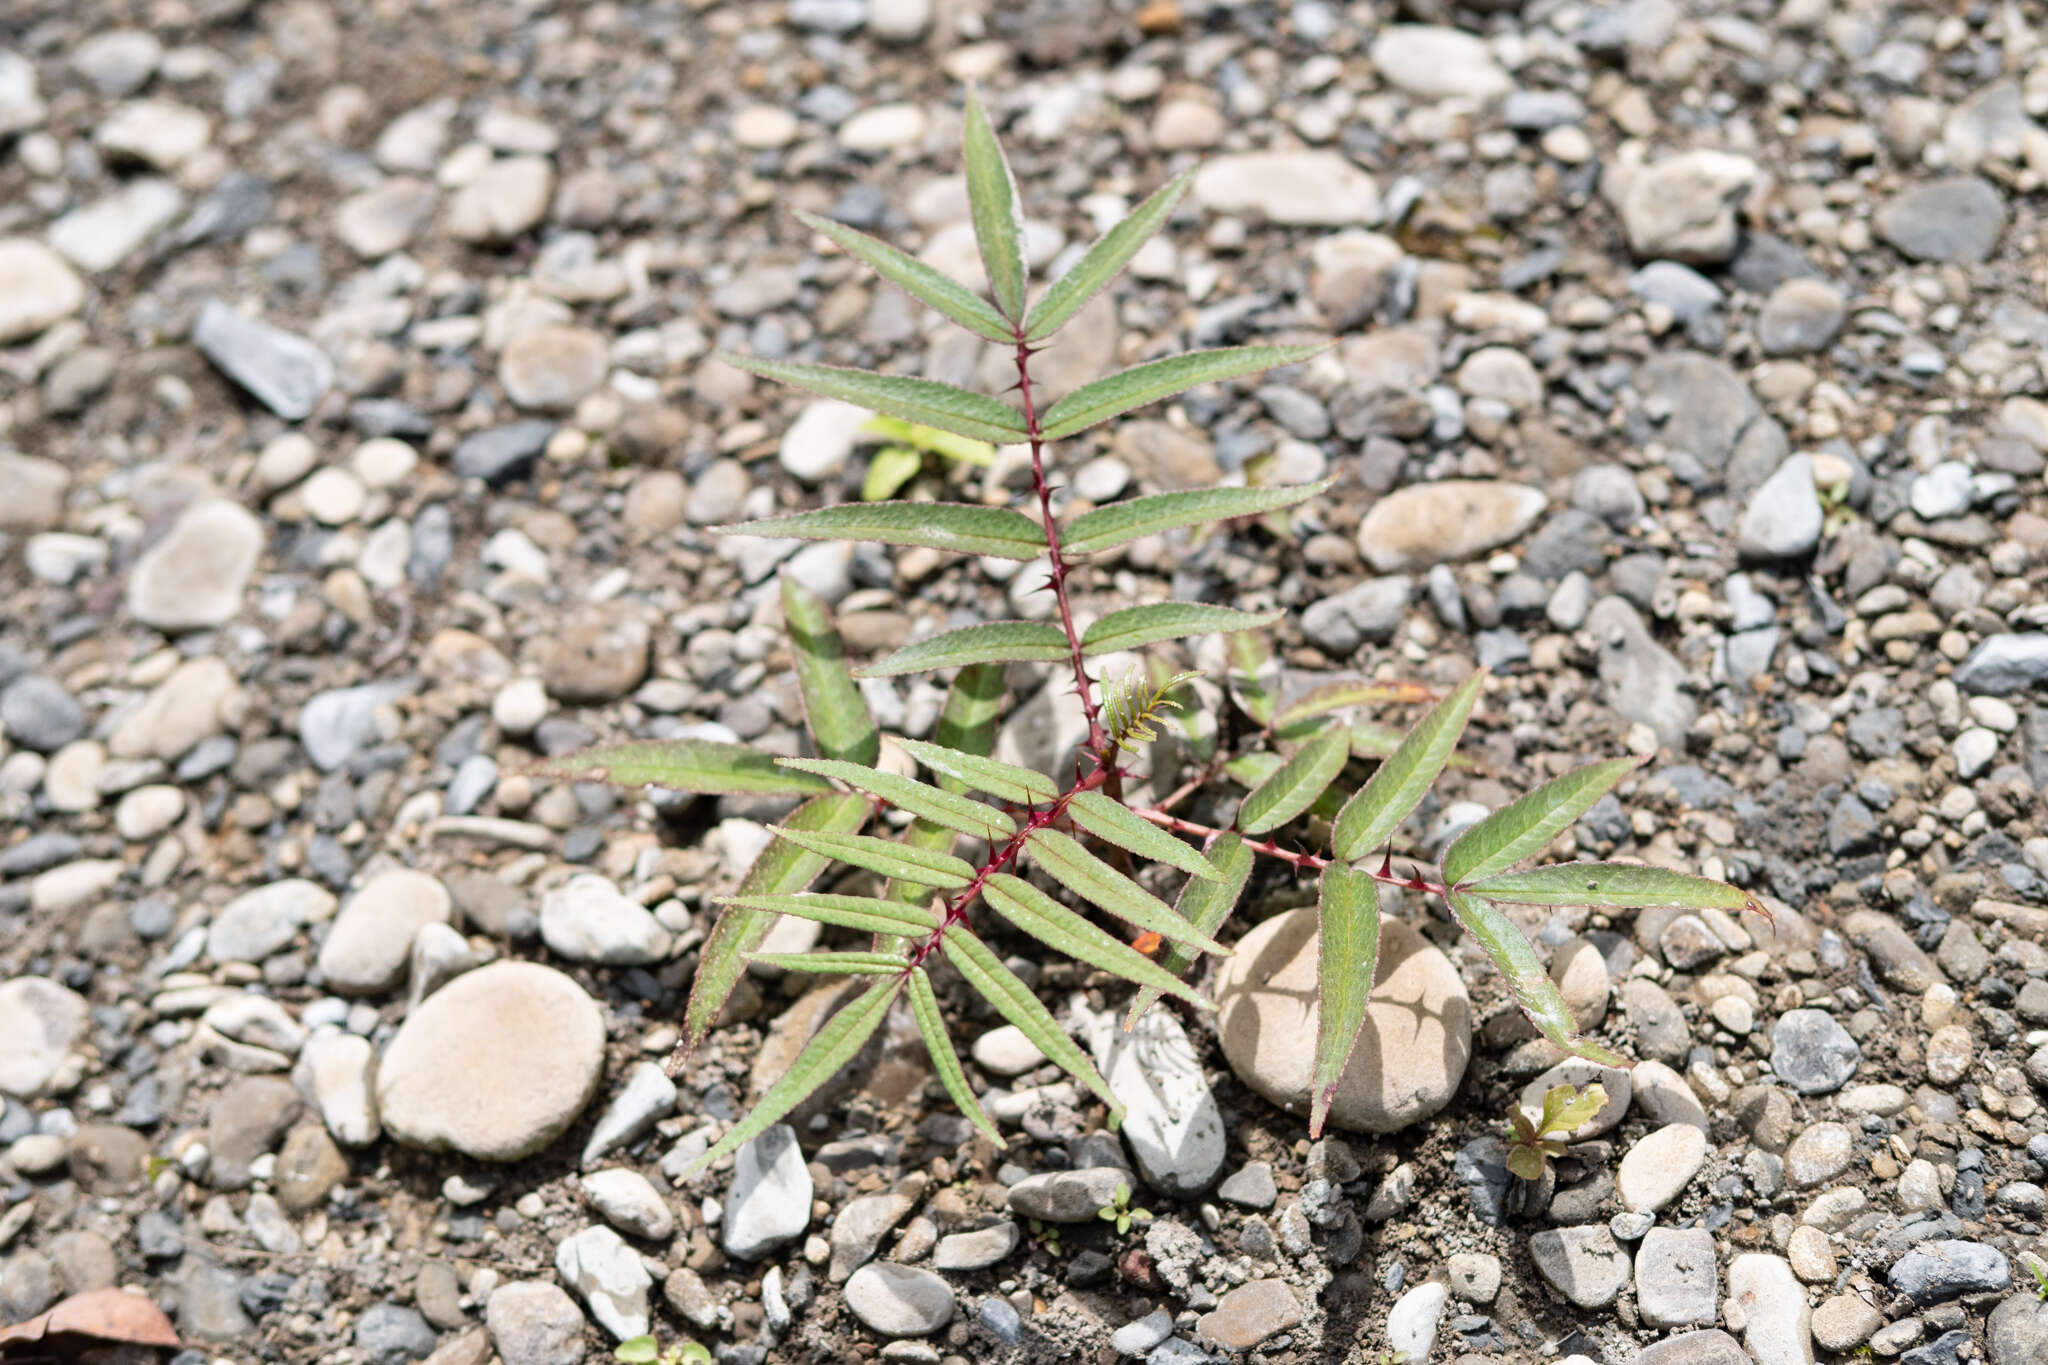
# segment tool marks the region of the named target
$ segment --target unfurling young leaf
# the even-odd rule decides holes
[[[1229,633],[1267,626],[1278,620],[1281,612],[1254,613],[1203,604],[1176,602],[1161,602],[1120,609],[1103,616],[1085,630],[1082,641],[1084,654],[1095,655],[1118,652],[1156,641],[1199,635]]]
[[[1285,824],[1312,806],[1339,774],[1349,757],[1349,737],[1341,727],[1334,727],[1307,741],[1245,797],[1239,811],[1238,828],[1248,835],[1262,834]]]
[[[729,905],[722,910],[702,948],[685,1015],[685,1041],[693,1047],[710,1031],[745,967],[745,956],[758,948],[779,916],[774,911]],[[735,892],[735,898],[796,893],[809,886],[831,861],[832,856],[801,845],[792,838],[775,838],[763,849]],[[807,833],[849,834],[867,821],[870,803],[859,795],[835,793],[814,798],[784,817],[782,829]]]
[[[903,446],[883,446],[872,456],[862,484],[860,497],[862,502],[873,503],[891,499],[922,470],[924,456],[918,451]]]
[[[1312,358],[1327,347],[1328,342],[1294,346],[1251,346],[1192,352],[1142,364],[1081,387],[1057,402],[1040,417],[1043,441],[1061,440],[1116,416],[1207,383],[1236,378]]]
[[[1111,748],[1130,748],[1134,743],[1151,743],[1158,737],[1154,726],[1170,712],[1181,710],[1186,703],[1173,695],[1182,684],[1199,676],[1192,672],[1176,673],[1154,682],[1134,671],[1121,681],[1104,681],[1100,716]]]
[[[1139,249],[1163,226],[1190,184],[1194,172],[1186,172],[1158,191],[1103,236],[1072,268],[1051,285],[1029,314],[1025,340],[1032,343],[1044,341],[1122,271]]]
[[[865,700],[846,668],[842,642],[828,607],[792,575],[785,572],[780,583],[785,625],[793,649],[797,677],[811,737],[821,755],[871,766],[880,754],[880,738]]]
[[[1500,872],[1537,853],[1644,760],[1637,757],[1590,763],[1555,779],[1475,824],[1454,843],[1442,860],[1446,884],[1456,886]]]
[[[1061,630],[1056,626],[1020,621],[1002,621],[951,630],[905,646],[857,673],[860,677],[886,677],[963,665],[1014,662],[1058,662],[1070,658],[1070,648]]]
[[[1025,317],[1026,267],[1023,252],[1023,220],[1014,177],[979,100],[970,92],[966,101],[963,135],[963,156],[971,218],[983,263],[997,307],[1004,317],[1020,324]]]
[[[1213,935],[1234,909],[1251,872],[1254,856],[1239,836],[1226,831],[1216,836],[1204,855],[1218,873],[1216,881],[1191,877],[1182,890],[1175,911],[1199,933]],[[1160,963],[1161,969],[1177,978],[1193,964],[1199,951],[1182,944],[1169,944]],[[1135,1026],[1137,1019],[1159,998],[1160,991],[1148,986],[1140,991],[1125,1020],[1126,1032]]]
[[[1468,894],[1453,890],[1445,898],[1459,925],[1475,939],[1501,973],[1520,1008],[1542,1035],[1567,1053],[1608,1066],[1627,1067],[1633,1063],[1604,1047],[1579,1036],[1574,1016],[1526,936],[1498,908]]]
[[[1061,528],[1062,552],[1069,556],[1098,553],[1148,536],[1179,528],[1259,514],[1295,505],[1326,490],[1332,481],[1326,480],[1314,484],[1275,488],[1217,488],[1158,494],[1110,504],[1081,514]]]
[[[1320,1137],[1352,1052],[1361,1033],[1377,968],[1381,912],[1378,883],[1368,874],[1355,872],[1338,862],[1322,870],[1319,895],[1318,1026],[1311,1083],[1310,1137]]]

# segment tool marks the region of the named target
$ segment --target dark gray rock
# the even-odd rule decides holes
[[[2004,1253],[1985,1244],[1963,1240],[1946,1240],[1923,1243],[1905,1254],[1890,1267],[1885,1278],[1892,1289],[1923,1305],[1945,1301],[1965,1294],[2005,1290],[2011,1283],[2011,1267]]]
[[[457,474],[466,478],[478,478],[495,487],[524,476],[532,467],[556,429],[556,424],[545,419],[530,418],[473,434],[457,445],[453,461]]]
[[[318,346],[302,337],[241,314],[218,299],[209,299],[201,308],[191,334],[193,343],[216,367],[279,416],[296,422],[308,416],[334,380],[334,364]]]
[[[373,1365],[398,1365],[430,1355],[437,1343],[437,1334],[417,1310],[387,1301],[372,1305],[357,1321],[354,1333],[355,1346],[367,1354]]]
[[[2008,212],[1997,188],[1977,176],[1959,176],[1908,187],[1883,206],[1876,215],[1876,226],[1884,239],[1905,255],[1915,260],[1945,262],[1981,262],[1990,256],[2006,226]]]
[[[1954,680],[1959,689],[1978,694],[2005,695],[2048,680],[2048,632],[1994,634],[1986,638],[1955,671]]]
[[[81,736],[86,726],[84,713],[79,704],[59,682],[44,675],[31,674],[15,681],[0,693],[0,730],[23,747],[43,753],[53,752]]]

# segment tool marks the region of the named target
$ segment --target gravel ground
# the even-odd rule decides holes
[[[167,1308],[198,1361],[572,1365],[642,1331],[702,1339],[725,1365],[838,1360],[1424,1361],[1780,1365],[1871,1355],[1922,1365],[2047,1360],[2048,1148],[2048,489],[2048,16],[2034,3],[1575,3],[844,0],[563,5],[445,0],[10,0],[0,24],[0,1323],[93,1287],[135,1286]],[[1541,1094],[1555,1059],[1438,912],[1410,903],[1330,1140],[1305,1141],[1307,897],[1281,866],[1260,869],[1210,1017],[1156,1010],[1133,1040],[1115,1034],[1125,991],[1064,964],[1017,959],[1134,1098],[1127,1135],[949,982],[944,1000],[1010,1146],[998,1152],[945,1105],[908,1022],[729,1168],[677,1181],[837,1004],[841,986],[755,976],[672,1081],[663,1069],[712,906],[763,844],[772,802],[668,799],[533,779],[526,764],[607,737],[735,736],[793,753],[802,722],[774,585],[785,570],[834,603],[860,657],[963,623],[1051,610],[1017,566],[718,538],[706,526],[851,497],[867,464],[855,413],[764,387],[711,357],[715,346],[1001,386],[1000,367],[808,235],[788,211],[821,211],[975,274],[957,147],[963,85],[980,86],[1017,165],[1034,265],[1050,273],[1145,192],[1202,159],[1189,206],[1039,365],[1046,389],[1184,346],[1340,335],[1335,351],[1257,384],[1202,391],[1061,450],[1066,504],[1233,479],[1337,481],[1290,529],[1137,543],[1079,589],[1082,614],[1159,596],[1289,609],[1280,644],[1295,687],[1355,674],[1444,686],[1493,668],[1467,753],[1408,837],[1420,851],[1577,757],[1631,750],[1656,758],[1558,846],[1730,877],[1766,898],[1776,922],[1564,911],[1530,923],[1583,1024],[1642,1061],[1541,1182],[1511,1181],[1498,1137],[1508,1105]],[[1047,763],[1075,736],[1061,688],[1020,667],[1002,754]],[[910,495],[1010,499],[1029,472],[1008,450],[989,471],[930,465]],[[930,681],[885,680],[867,695],[892,731],[928,734],[943,693]],[[1122,1232],[1095,1215],[1127,1183],[1153,1217]]]

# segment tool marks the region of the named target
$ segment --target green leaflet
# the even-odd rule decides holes
[[[1160,900],[1086,850],[1071,837],[1048,827],[1033,831],[1025,840],[1035,862],[1047,875],[1110,914],[1141,929],[1151,930],[1174,942],[1189,943],[1218,956],[1229,956],[1231,951],[1195,929]]]
[[[976,870],[963,860],[951,855],[877,837],[851,834],[795,831],[785,825],[773,829],[780,837],[832,860],[840,861],[894,878],[944,890],[963,888],[972,882]]]
[[[1199,932],[1213,935],[1231,913],[1241,895],[1255,860],[1253,854],[1237,834],[1225,832],[1216,837],[1206,852],[1206,858],[1219,873],[1218,881],[1190,878],[1183,887],[1175,910]],[[1178,977],[1192,965],[1199,953],[1183,944],[1167,944],[1160,965],[1168,974]],[[1160,992],[1149,987],[1142,989],[1126,1017],[1126,1031],[1159,998]]]
[[[988,303],[956,281],[911,256],[875,238],[830,219],[798,210],[796,216],[808,227],[825,236],[880,275],[960,325],[991,341],[1014,343],[1014,329]]]
[[[1230,379],[1305,360],[1325,349],[1329,342],[1292,346],[1251,346],[1192,352],[1138,365],[1083,386],[1055,403],[1040,419],[1043,441],[1061,440],[1120,414],[1185,391],[1200,384]]]
[[[1319,894],[1318,1028],[1311,1083],[1310,1138],[1320,1136],[1347,1064],[1361,1031],[1376,971],[1380,929],[1378,885],[1371,876],[1333,862],[1322,870]]]
[[[890,445],[881,447],[873,455],[863,479],[860,498],[863,503],[876,503],[890,499],[922,470],[924,456],[919,452],[907,447]]]
[[[1255,750],[1233,755],[1224,761],[1223,770],[1232,780],[1249,789],[1259,786],[1281,767],[1284,761],[1280,755],[1269,750]]]
[[[1472,896],[1453,889],[1445,898],[1460,926],[1476,940],[1501,973],[1517,1003],[1543,1036],[1568,1053],[1609,1066],[1627,1067],[1633,1063],[1594,1042],[1579,1037],[1574,1016],[1542,964],[1532,944],[1500,909]]]
[[[1584,765],[1540,787],[1479,822],[1461,836],[1445,854],[1442,865],[1446,884],[1455,886],[1505,870],[1542,849],[1644,760],[1640,758],[1623,758]]]
[[[966,979],[1009,1022],[1015,1025],[1048,1057],[1093,1091],[1109,1108],[1108,1126],[1113,1130],[1120,1126],[1124,1111],[1095,1065],[1062,1029],[1028,986],[1004,965],[997,956],[962,924],[947,929],[942,940],[945,954]]]
[[[992,467],[996,450],[990,442],[960,437],[951,433],[885,416],[877,415],[864,424],[860,434],[864,437],[874,437],[884,442],[906,445],[920,452],[936,453],[955,461],[982,468]]]
[[[1101,839],[1151,861],[1173,866],[1202,879],[1221,880],[1221,875],[1201,854],[1187,843],[1136,815],[1122,804],[1092,789],[1072,796],[1065,811],[1076,826]]]
[[[725,897],[722,904],[789,915],[868,932],[898,935],[935,930],[939,918],[922,902],[930,897],[929,889],[923,889],[920,903],[824,893],[806,893]]]
[[[1283,728],[1352,707],[1393,702],[1418,702],[1430,700],[1432,693],[1415,683],[1376,683],[1359,680],[1348,680],[1320,686],[1285,706],[1274,719],[1276,727]]]
[[[993,842],[1015,833],[1015,822],[1003,812],[983,803],[912,779],[857,764],[833,760],[783,759],[783,765],[839,780],[877,797],[905,811],[961,833]]]
[[[1387,841],[1427,794],[1453,752],[1480,693],[1486,674],[1482,668],[1429,712],[1343,808],[1336,821],[1331,842],[1337,857],[1347,862],[1360,858]],[[1347,744],[1350,737],[1339,731]]]
[[[1014,177],[979,101],[970,90],[966,102],[963,135],[963,157],[971,217],[980,252],[995,301],[1003,317],[1020,322],[1025,316],[1026,268],[1022,248],[1022,218]]]
[[[1246,796],[1239,810],[1238,828],[1246,834],[1262,834],[1281,826],[1308,809],[1340,773],[1349,757],[1349,734],[1339,726],[1308,740]]]
[[[1081,260],[1049,287],[1029,314],[1025,340],[1036,344],[1051,335],[1122,271],[1139,249],[1164,225],[1191,182],[1194,173],[1191,169],[1160,189],[1095,243]]]
[[[1230,661],[1228,685],[1233,698],[1244,713],[1262,727],[1270,725],[1278,705],[1279,666],[1266,635],[1262,631],[1233,632],[1226,640]]]
[[[970,665],[957,673],[936,727],[937,742],[949,752],[986,755],[993,747],[1005,689],[1000,666]],[[950,852],[956,836],[953,831],[919,818],[903,833],[903,842],[917,848],[942,853]],[[914,882],[891,881],[885,893],[893,900],[919,904],[929,899],[930,890]],[[902,940],[889,937],[877,937],[878,949],[899,948]],[[967,787],[941,775],[940,786],[962,794]]]
[[[781,769],[775,755],[750,747],[709,740],[634,741],[595,747],[540,761],[528,770],[536,775],[630,786],[650,785],[703,794],[812,795],[830,791],[830,785],[810,775]]]
[[[1082,513],[1061,528],[1062,553],[1069,556],[1089,554],[1115,548],[1152,534],[1210,522],[1259,514],[1297,504],[1329,488],[1331,479],[1309,485],[1271,488],[1216,488],[1158,494],[1114,503]]]
[[[1198,635],[1237,632],[1268,626],[1281,618],[1282,612],[1251,613],[1223,607],[1181,602],[1162,602],[1114,610],[1093,623],[1083,634],[1083,654],[1096,655],[1126,650],[1161,640]]]
[[[884,375],[857,369],[771,361],[721,352],[720,359],[739,368],[825,397],[844,401],[898,418],[980,440],[1002,443],[1024,440],[1028,435],[1021,411],[990,397],[938,382],[904,376]]]
[[[747,957],[748,963],[774,967],[786,971],[810,974],[876,975],[900,974],[910,967],[910,961],[899,954],[884,952],[807,952],[786,954],[752,954]]]
[[[760,945],[776,919],[775,912],[729,905],[722,910],[701,951],[685,1015],[685,1036],[691,1046],[701,1042],[716,1020],[745,966],[744,957]],[[832,857],[801,846],[788,838],[775,838],[763,850],[736,889],[735,898],[794,893],[809,885],[829,863]],[[869,802],[857,795],[833,793],[810,800],[783,818],[784,830],[848,834],[868,819]]]
[[[826,605],[787,572],[781,576],[781,595],[786,628],[794,653],[795,667],[811,736],[820,754],[871,766],[880,754],[880,738],[864,698],[846,668],[842,641]]]
[[[1048,548],[1041,525],[1016,510],[954,503],[876,502],[843,504],[812,511],[711,528],[716,533],[787,539],[864,541],[931,548],[957,553],[1023,561],[1035,559]]]
[[[1068,659],[1071,653],[1064,633],[1056,626],[1018,621],[1001,621],[951,630],[911,644],[857,672],[860,677],[880,677],[935,670],[963,664],[1015,662],[1056,662]]]
[[[1058,788],[1051,778],[1032,770],[947,748],[939,744],[903,738],[897,742],[928,769],[953,779],[966,788],[982,791],[1000,800],[1026,805],[1053,801],[1059,796]]]
[[[901,973],[878,980],[830,1018],[806,1046],[789,1069],[727,1134],[687,1170],[684,1180],[734,1152],[771,1127],[852,1060],[878,1028],[891,1005],[904,988],[905,976]]]
[[[994,1124],[984,1112],[966,1079],[926,972],[920,966],[910,971],[908,993],[916,1020],[937,1074],[948,1094],[962,1114],[1000,1150],[1007,1145]]]
[[[995,874],[985,884],[983,896],[990,905],[1020,929],[1067,956],[1099,968],[1146,988],[1172,993],[1206,1010],[1214,1006],[1142,953],[1066,908],[1029,882],[1008,874]]]
[[[1598,862],[1573,862],[1467,881],[1462,889],[1493,901],[1524,904],[1650,908],[1719,909],[1732,912],[1756,908],[1753,896],[1726,883],[1649,866]]]

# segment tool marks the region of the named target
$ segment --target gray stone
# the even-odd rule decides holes
[[[970,1271],[988,1268],[1001,1262],[1014,1251],[1021,1241],[1021,1232],[1014,1222],[1002,1222],[986,1228],[948,1235],[939,1241],[934,1251],[933,1266],[942,1271]]]
[[[585,1357],[584,1341],[585,1316],[572,1298],[556,1284],[546,1281],[525,1281],[501,1285],[492,1291],[486,1305],[485,1318],[493,1343],[505,1365],[578,1365]]]
[[[318,884],[305,879],[285,879],[245,893],[226,904],[214,918],[208,930],[207,953],[215,962],[259,962],[289,944],[304,926],[330,918],[337,903],[334,896]]]
[[[460,477],[481,479],[494,488],[528,474],[556,429],[556,424],[548,419],[530,418],[471,434],[458,444],[453,457],[453,467]]]
[[[1704,1228],[1652,1228],[1643,1238],[1635,1257],[1635,1278],[1638,1308],[1646,1324],[1655,1327],[1672,1327],[1714,1322],[1717,1314],[1719,1279],[1713,1235]]]
[[[1957,176],[1907,187],[1879,209],[1875,217],[1876,228],[1886,241],[1912,260],[1975,263],[1989,258],[2006,226],[2008,212],[1997,188],[1977,176]]]
[[[1965,1294],[2001,1291],[2011,1286],[2011,1267],[2005,1254],[1994,1247],[1976,1242],[1952,1239],[1922,1243],[1891,1265],[1885,1277],[1891,1288],[1923,1305],[1942,1302]]]
[[[586,1165],[613,1151],[637,1141],[653,1128],[657,1121],[675,1108],[678,1097],[677,1087],[658,1063],[642,1062],[635,1066],[627,1081],[594,1125],[581,1155],[581,1162]]]
[[[1203,1072],[1200,1056],[1172,1012],[1159,1008],[1149,1010],[1128,1030],[1113,1015],[1100,1016],[1092,1040],[1095,1059],[1113,1091],[1126,1102],[1126,1114],[1120,1131],[1147,1183],[1155,1189],[1184,1199],[1207,1189],[1216,1179],[1226,1155],[1225,1123]]]
[[[545,894],[540,909],[541,934],[551,951],[572,961],[619,965],[649,965],[665,959],[673,937],[646,908],[620,892],[606,877],[584,873]]]
[[[1602,700],[1623,718],[1652,727],[1660,743],[1678,750],[1697,716],[1697,704],[1685,689],[1686,670],[1652,635],[1635,608],[1624,599],[1610,596],[1594,603],[1583,627],[1596,641]]]
[[[885,1236],[914,1210],[916,1203],[915,1187],[907,1185],[903,1188],[855,1197],[841,1209],[833,1222],[829,1238],[831,1256],[827,1271],[829,1282],[844,1283],[858,1267],[872,1259]]]
[[[2048,632],[1994,634],[1985,638],[1955,671],[1954,680],[1958,687],[1974,694],[2004,696],[2048,680]]]
[[[1804,1095],[1827,1094],[1839,1089],[1853,1076],[1861,1060],[1860,1047],[1831,1015],[1818,1009],[1794,1009],[1782,1015],[1773,1029],[1771,1061],[1778,1078]]]
[[[362,684],[318,693],[307,701],[300,712],[299,737],[309,759],[322,771],[331,771],[345,764],[374,737],[378,710],[411,693],[417,684],[410,678]]]
[[[1812,553],[1820,541],[1824,514],[1814,484],[1811,458],[1803,454],[1792,455],[1752,494],[1739,526],[1736,545],[1744,557],[1755,560],[1779,560],[1800,558]]]
[[[1737,1340],[1721,1330],[1711,1329],[1668,1337],[1645,1346],[1635,1358],[1634,1365],[1754,1365]]]
[[[942,1278],[930,1272],[887,1262],[865,1265],[848,1280],[844,1290],[845,1305],[864,1325],[883,1335],[896,1338],[926,1336],[948,1325],[956,1309],[953,1290]]]
[[[1561,1228],[1539,1232],[1529,1238],[1529,1249],[1536,1268],[1550,1286],[1575,1306],[1587,1309],[1603,1307],[1614,1301],[1630,1278],[1630,1258],[1604,1225]]]
[[[2023,1292],[2012,1295],[1990,1313],[1985,1335],[1990,1365],[2029,1365],[2048,1358],[2048,1305],[2032,1293]]]
[[[1636,379],[1642,391],[1668,413],[1660,435],[1666,446],[1689,453],[1711,474],[1726,470],[1740,438],[1759,414],[1758,402],[1746,383],[1724,360],[1693,352],[1673,352],[1656,357],[1641,368]]]
[[[261,556],[266,539],[261,522],[238,503],[222,498],[209,498],[196,503],[181,515],[168,533],[139,558],[129,572],[127,599],[129,611],[140,623],[168,632],[204,629],[223,624],[239,612],[243,590]]]
[[[113,270],[177,216],[184,206],[184,196],[174,184],[161,178],[144,177],[131,180],[109,195],[65,214],[50,226],[47,236],[50,245],[80,268],[96,274]]]
[[[218,299],[208,299],[201,307],[192,330],[192,341],[214,365],[280,417],[294,421],[306,418],[334,381],[334,364],[318,346],[297,335],[243,315]]]
[[[1046,1172],[1025,1177],[1009,1187],[1007,1198],[1008,1207],[1018,1214],[1044,1222],[1068,1224],[1094,1221],[1102,1208],[1113,1206],[1119,1189],[1129,1189],[1131,1177],[1116,1167],[1094,1167],[1074,1170]]]
[[[45,675],[29,673],[0,690],[0,729],[7,737],[25,748],[43,753],[52,753],[84,734],[86,722],[83,709],[61,684]]]
[[[372,1305],[357,1319],[354,1331],[354,1344],[375,1365],[400,1365],[404,1362],[421,1359],[432,1353],[437,1343],[437,1334],[417,1310],[392,1302],[386,1301]]]
[[[1838,335],[1846,316],[1846,304],[1839,290],[1825,281],[1811,278],[1799,278],[1785,281],[1772,294],[1757,318],[1758,342],[1767,355],[1797,355],[1821,351]]]
[[[740,1260],[756,1260],[802,1236],[810,1222],[813,1184],[793,1127],[779,1123],[739,1149],[724,1213],[722,1244],[726,1254]]]
[[[1271,1208],[1278,1198],[1278,1192],[1271,1164],[1263,1161],[1249,1163],[1223,1180],[1217,1188],[1218,1197],[1230,1203],[1246,1208],[1262,1210]]]
[[[1402,622],[1413,593],[1413,582],[1406,574],[1368,580],[1310,605],[1300,616],[1302,635],[1328,654],[1341,659],[1349,657],[1366,641],[1382,642],[1391,638]]]

